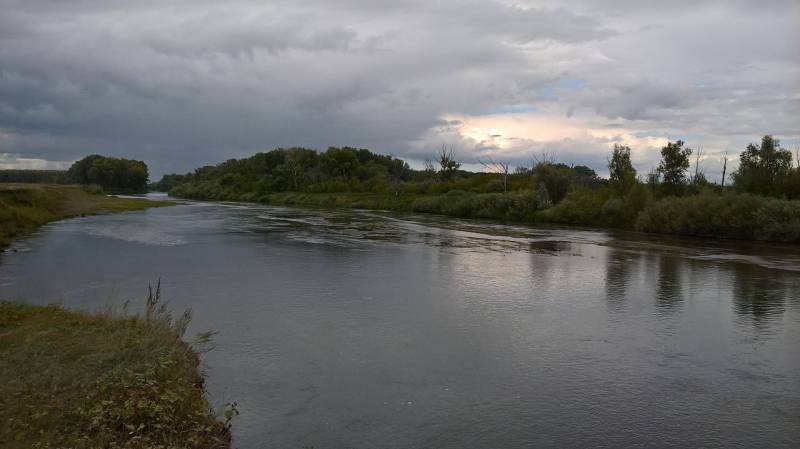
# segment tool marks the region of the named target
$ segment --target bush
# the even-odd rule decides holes
[[[540,214],[540,218],[544,221],[569,224],[600,225],[606,224],[606,221],[603,210],[609,198],[607,190],[603,189],[596,191],[585,189],[577,189],[572,191],[559,203],[553,207],[544,211]]]
[[[788,241],[795,242],[800,241],[800,201],[776,199],[748,194],[721,194],[704,193],[696,196],[678,198],[672,197],[648,204],[636,220],[635,229],[642,231],[706,237]]]
[[[458,190],[452,190],[443,195],[419,198],[414,201],[411,206],[413,211],[453,216],[463,218],[473,218],[496,219],[506,221],[535,221],[535,213],[539,207],[533,192],[517,192],[504,194],[496,193],[477,194]]]

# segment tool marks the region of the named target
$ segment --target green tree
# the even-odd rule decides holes
[[[318,156],[316,152],[312,150],[301,148],[292,148],[283,152],[285,156],[283,164],[277,166],[276,169],[287,177],[292,190],[298,191],[306,179],[308,178],[317,162]]]
[[[554,163],[544,157],[543,160],[539,161],[534,167],[532,171],[537,189],[541,190],[543,185],[548,197],[553,204],[560,202],[568,193],[572,185],[573,172],[570,167],[562,163]]]
[[[142,161],[106,157],[98,155],[90,155],[74,163],[67,172],[71,181],[80,184],[97,184],[106,189],[134,192],[142,192],[146,190],[149,176],[147,165]]]
[[[762,139],[760,146],[752,143],[740,154],[740,161],[739,168],[732,174],[735,188],[740,191],[765,195],[778,196],[784,193],[784,184],[789,180],[792,170],[792,156],[790,151],[781,148],[778,140],[769,135],[765,135]]]
[[[631,161],[631,149],[627,146],[615,144],[613,150],[612,154],[608,162],[608,166],[610,175],[609,184],[612,190],[619,196],[623,196],[627,194],[636,183],[636,171],[633,167]]]
[[[663,188],[667,194],[678,194],[682,193],[687,180],[686,171],[690,165],[690,156],[693,150],[689,148],[684,148],[684,142],[680,140],[674,142],[668,142],[666,146],[661,149],[662,159],[657,169],[660,174]]]
[[[592,189],[598,187],[603,184],[603,180],[599,178],[594,170],[586,166],[580,165],[572,167],[572,179],[571,184],[575,187]]]
[[[331,147],[324,153],[320,155],[320,164],[324,173],[332,177],[340,177],[347,182],[354,173],[359,164],[359,160],[356,151],[349,148],[339,148]]]

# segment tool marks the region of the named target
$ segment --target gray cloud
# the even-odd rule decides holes
[[[659,2],[613,1],[606,2],[416,1],[375,2],[366,0],[290,2],[132,1],[0,1],[0,148],[7,166],[17,160],[70,161],[92,152],[146,159],[155,174],[184,170],[278,146],[300,145],[322,148],[332,145],[353,145],[418,159],[448,139],[461,146],[459,151],[468,162],[487,150],[506,151],[512,160],[548,145],[560,159],[603,167],[607,141],[579,136],[548,142],[492,130],[508,140],[503,148],[456,135],[460,122],[443,123],[447,114],[500,114],[529,109],[599,128],[612,123],[620,129],[688,137],[720,152],[725,146],[735,150],[762,133],[776,133],[790,143],[799,143],[800,69],[796,1],[773,1],[756,8],[746,1]]]

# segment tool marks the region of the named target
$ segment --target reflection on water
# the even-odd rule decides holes
[[[660,310],[667,313],[679,308],[684,299],[683,294],[682,270],[683,266],[683,260],[679,258],[667,255],[664,255],[659,258],[658,267],[658,277],[656,289],[656,295],[657,305]]]
[[[608,257],[605,263],[606,271],[605,279],[606,291],[606,298],[612,310],[616,310],[621,307],[625,299],[628,285],[631,281],[632,273],[635,269],[636,257],[639,256],[635,253],[627,252],[612,248],[608,248]]]
[[[778,318],[785,312],[785,302],[791,297],[797,298],[796,282],[792,283],[792,279],[796,280],[797,276],[788,276],[783,271],[767,270],[757,266],[747,265],[734,272],[733,286],[734,306],[736,311],[744,318],[748,318],[757,323],[765,323]]]
[[[70,220],[49,225],[36,237],[16,244],[0,263],[0,297],[94,309],[111,302],[140,298],[147,283],[160,276],[173,307],[194,309],[193,331],[217,330],[216,349],[205,356],[210,398],[215,406],[235,399],[243,412],[234,426],[235,447],[587,447],[796,447],[800,441],[800,350],[800,252],[797,248],[760,243],[718,242],[568,228],[511,226],[436,217],[356,211],[325,211],[231,204],[188,203],[170,208]]]

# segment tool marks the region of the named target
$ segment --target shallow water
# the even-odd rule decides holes
[[[130,299],[133,307],[142,304],[148,282],[162,278],[164,294],[174,309],[193,308],[194,318],[190,333],[214,329],[215,349],[204,357],[211,403],[217,406],[235,400],[242,414],[234,422],[234,443],[237,448],[346,448],[638,447],[800,447],[800,247],[760,243],[725,243],[551,227],[535,228],[463,221],[429,216],[405,216],[359,211],[321,211],[235,204],[191,203],[160,209],[55,222],[3,255],[0,264],[0,297],[93,310]]]

